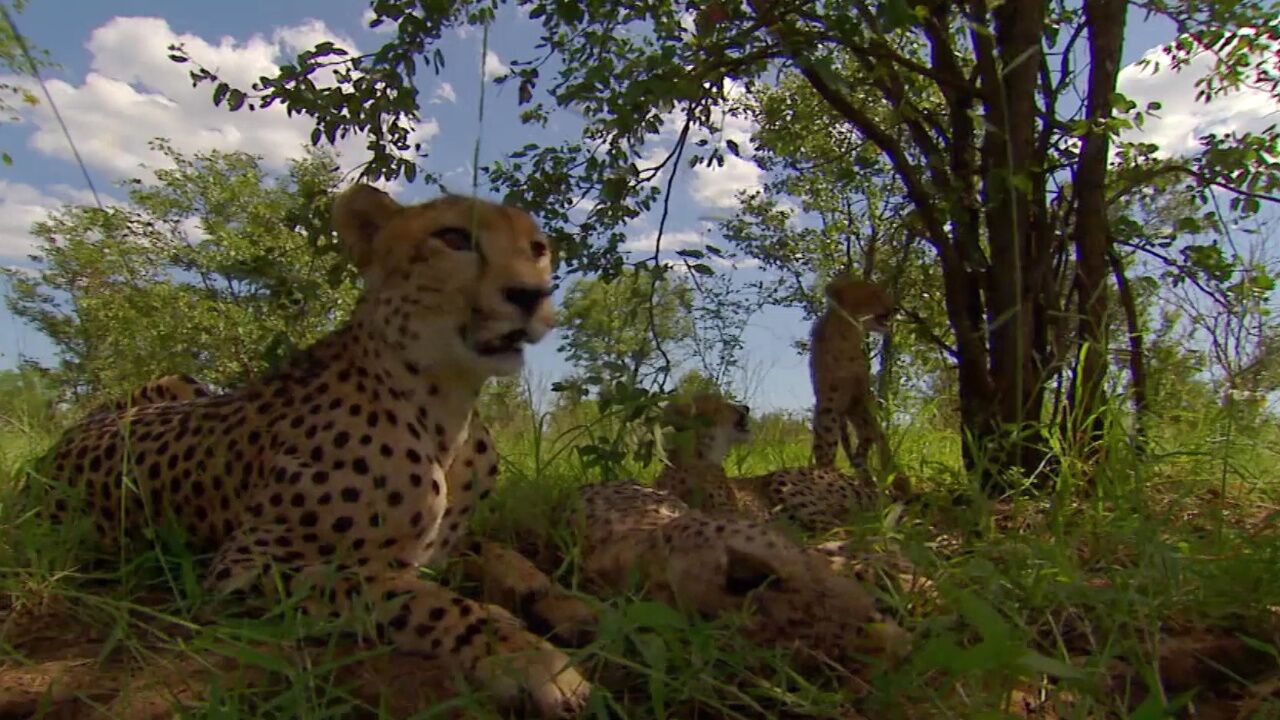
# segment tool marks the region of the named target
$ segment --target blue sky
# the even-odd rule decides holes
[[[304,118],[286,118],[282,111],[229,114],[209,104],[209,87],[191,89],[183,68],[166,60],[166,44],[180,40],[204,63],[245,84],[314,42],[332,37],[367,51],[386,37],[365,27],[366,2],[332,0],[198,3],[151,0],[34,0],[17,19],[23,32],[63,66],[46,77],[100,193],[120,199],[114,180],[141,174],[138,163],[155,159],[146,151],[146,140],[164,134],[181,150],[242,149],[264,155],[268,166],[278,168],[305,143],[311,129]],[[15,163],[0,176],[0,265],[25,265],[29,224],[62,202],[87,202],[86,185],[46,107],[38,107],[18,123],[0,123],[0,147],[11,153]],[[420,73],[424,99],[422,135],[430,150],[427,168],[443,176],[452,190],[470,188],[471,156],[476,138],[481,59],[479,33],[451,34],[441,44],[449,66],[441,76]],[[1146,135],[1172,152],[1190,149],[1193,136],[1210,128],[1256,126],[1274,108],[1249,97],[1217,103],[1210,109],[1192,104],[1194,73],[1143,77],[1132,67],[1122,77],[1122,89],[1140,102],[1158,98],[1165,106],[1165,119],[1147,124]],[[747,335],[747,359],[755,374],[769,379],[748,385],[748,400],[756,407],[802,409],[812,403],[805,360],[790,345],[808,331],[798,312],[770,309],[753,319]],[[679,178],[665,245],[717,241],[708,218],[728,216],[733,211],[733,192],[760,183],[760,175],[749,162],[736,160],[717,172],[684,173]],[[481,151],[482,163],[530,141],[558,139],[576,131],[578,119],[568,112],[556,117],[547,132],[534,135],[516,120],[515,87],[488,85]],[[486,67],[492,75],[510,60],[531,56],[536,26],[506,6],[490,34]],[[0,368],[13,367],[24,357],[48,361],[52,348],[47,340],[0,307]],[[1147,22],[1134,12],[1127,31],[1125,64],[1172,38],[1172,26],[1164,21]],[[545,383],[566,372],[553,336],[531,351],[529,364],[535,380]],[[637,248],[653,236],[657,214],[633,226]],[[429,188],[393,187],[402,201],[428,196]],[[347,166],[361,161],[359,142],[342,148]],[[749,126],[731,122],[725,133],[750,134]]]

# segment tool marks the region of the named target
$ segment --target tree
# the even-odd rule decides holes
[[[581,138],[550,146],[526,145],[488,168],[488,181],[514,201],[538,207],[549,232],[560,239],[570,266],[612,275],[620,272],[624,224],[653,207],[663,192],[649,181],[680,166],[691,137],[706,142],[707,150],[690,149],[689,164],[718,163],[741,150],[716,133],[738,87],[750,92],[774,73],[800,78],[847,130],[865,140],[892,170],[908,203],[907,226],[929,246],[942,277],[946,315],[955,348],[964,463],[992,491],[1033,474],[1046,458],[1046,391],[1066,368],[1074,373],[1070,431],[1087,447],[1098,440],[1104,412],[1111,288],[1107,218],[1111,151],[1121,130],[1143,121],[1146,112],[1115,92],[1129,1],[1087,0],[1081,5],[1035,0],[966,3],[844,0],[820,4],[763,0],[714,0],[700,4],[518,1],[543,31],[537,57],[511,63],[527,123],[544,124],[551,110],[535,97],[544,71],[558,73],[546,92],[551,104],[572,109],[585,120]],[[215,83],[214,101],[262,106],[280,102],[315,119],[317,140],[355,131],[368,132],[375,152],[368,174],[386,178],[417,171],[413,159],[397,155],[421,106],[412,80],[420,63],[440,68],[444,56],[433,45],[451,25],[491,23],[498,2],[466,2],[424,6],[414,0],[376,0],[374,22],[395,22],[399,33],[373,54],[353,56],[327,42],[246,91],[231,88],[203,67],[192,72],[195,80]],[[1175,19],[1182,34],[1167,50],[1175,68],[1202,51],[1217,58],[1201,92],[1207,98],[1249,83],[1277,95],[1277,79],[1262,62],[1280,43],[1280,26],[1266,2],[1131,3]],[[1253,213],[1280,188],[1280,131],[1207,137],[1199,154],[1178,162],[1172,171],[1194,179],[1207,197],[1211,189],[1229,193],[1233,212]],[[670,120],[677,138],[666,161],[655,167],[638,167],[645,142],[661,136]],[[310,78],[321,66],[338,66],[338,84],[320,89]],[[585,196],[595,201],[583,219],[570,215]],[[176,47],[175,60],[190,60]]]
[[[685,357],[694,334],[692,289],[686,281],[668,272],[655,282],[646,270],[628,270],[613,280],[579,279],[567,290],[559,318],[562,334],[559,348],[579,371],[579,379],[595,386],[620,382],[637,387],[660,387],[671,366]],[[652,305],[653,319],[652,329],[645,318],[649,311],[651,289],[654,294]]]
[[[271,180],[251,154],[213,152],[184,156],[161,142],[156,145],[174,165],[155,171],[155,182],[131,181],[128,207],[65,206],[32,228],[38,243],[34,272],[8,270],[13,293],[6,299],[11,310],[53,339],[61,363],[54,376],[76,397],[123,392],[162,374],[182,372],[222,386],[254,377],[296,346],[310,342],[342,319],[355,294],[344,264],[309,240],[308,229],[322,222],[339,179],[333,157],[317,152],[292,163],[286,178]]]

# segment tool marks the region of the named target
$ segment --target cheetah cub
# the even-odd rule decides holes
[[[888,471],[891,460],[888,447],[876,413],[876,399],[870,384],[870,370],[865,345],[868,333],[886,333],[896,305],[886,290],[873,283],[842,276],[830,282],[825,289],[830,308],[814,322],[811,335],[810,375],[816,402],[813,424],[813,456],[816,467],[829,468],[835,465],[837,443],[842,446],[853,467],[860,471],[865,468],[868,451],[872,445],[876,446],[881,471]],[[859,437],[856,448],[851,445],[848,429],[851,423]]]
[[[288,597],[304,596],[304,609],[316,615],[346,617],[366,612],[379,639],[400,651],[437,658],[507,703],[526,693],[545,717],[575,714],[591,689],[562,652],[524,629],[511,614],[495,606],[470,601],[418,576],[417,567],[441,562],[457,544],[474,501],[488,494],[498,467],[492,441],[471,414],[485,380],[520,371],[526,344],[539,342],[553,327],[551,248],[526,212],[476,199],[450,196],[407,207],[369,185],[356,185],[337,198],[333,223],[344,252],[362,276],[363,290],[348,323],[294,357],[277,372],[222,395],[142,396],[143,405],[93,414],[68,430],[49,454],[46,477],[70,487],[74,494],[50,499],[53,518],[88,512],[105,549],[143,537],[148,525],[169,518],[183,529],[192,547],[216,552],[205,582],[218,593],[259,588],[273,594],[278,576]]]
[[[731,447],[750,441],[750,409],[745,405],[732,403],[713,393],[702,393],[688,400],[674,400],[667,405],[664,417],[672,432],[666,438],[672,460],[655,481],[654,486],[673,495],[692,508],[711,513],[740,515],[759,521],[785,519],[809,531],[824,531],[840,526],[851,509],[873,507],[879,502],[881,494],[871,477],[855,477],[832,468],[813,467],[787,468],[756,476],[730,477],[722,465]]]
[[[764,508],[756,504],[753,497],[729,478],[723,466],[726,457],[732,447],[747,443],[751,437],[748,406],[731,402],[716,393],[698,393],[687,399],[669,401],[663,412],[663,422],[668,431],[664,436],[664,447],[668,456],[668,464],[654,481],[654,488],[670,493],[693,508],[708,511],[744,511],[755,517],[764,517]]]

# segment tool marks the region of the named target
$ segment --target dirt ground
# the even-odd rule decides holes
[[[113,646],[109,634],[84,624],[63,608],[25,609],[19,613],[9,612],[2,618],[5,642],[23,656],[0,659],[0,720],[15,720],[38,717],[54,720],[99,720],[111,717],[132,720],[154,720],[175,717],[177,707],[206,702],[215,686],[235,693],[276,693],[287,678],[223,653],[182,650],[172,640],[146,645]],[[271,655],[291,667],[334,667],[331,683],[354,701],[352,716],[373,715],[372,708],[382,707],[388,717],[407,717],[457,694],[448,673],[440,664],[423,658],[372,652],[352,642],[335,648],[318,647],[250,646],[246,650]],[[170,637],[182,634],[181,628],[155,628]],[[466,717],[460,711],[452,717]]]

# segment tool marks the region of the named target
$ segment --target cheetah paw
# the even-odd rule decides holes
[[[597,613],[588,603],[557,587],[553,587],[551,591],[533,603],[527,613],[530,624],[542,634],[550,633],[559,644],[575,647],[583,647],[594,639],[596,626],[599,620]]]
[[[512,705],[523,691],[529,697],[541,717],[549,718],[576,717],[586,704],[592,690],[590,683],[578,672],[564,653],[546,643],[540,643],[539,647],[507,654],[488,657],[478,663],[476,670],[477,679],[488,689],[494,692],[503,704]]]

